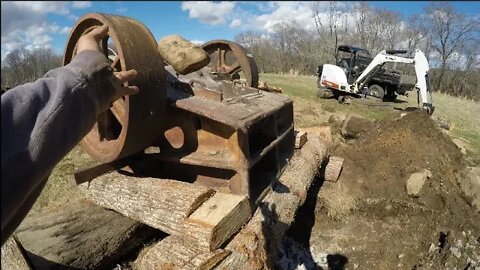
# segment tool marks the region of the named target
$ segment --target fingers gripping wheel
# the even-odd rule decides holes
[[[237,43],[225,40],[212,40],[202,45],[202,47],[210,56],[210,62],[208,66],[212,67],[212,72],[217,74],[220,79],[227,79],[231,80],[240,78],[240,73],[242,73],[247,82],[248,86],[253,87],[258,87],[258,69],[255,61],[248,51],[243,47]]]
[[[81,143],[82,148],[97,161],[108,162],[124,157],[142,150],[150,145],[160,134],[160,121],[164,114],[166,103],[164,68],[164,64],[157,52],[157,44],[152,34],[142,23],[127,17],[96,13],[91,13],[80,18],[71,32],[66,46],[63,64],[68,65],[76,54],[76,45],[81,36],[102,25],[107,25],[109,28],[108,37],[101,41],[101,47],[106,57],[110,60],[115,71],[124,71],[136,68],[138,75],[130,84],[138,86],[140,91],[136,96],[125,96],[113,102],[112,106],[104,113],[99,116],[93,128],[84,138]]]

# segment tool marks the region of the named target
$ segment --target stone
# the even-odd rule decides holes
[[[354,139],[359,138],[361,134],[373,128],[373,124],[370,120],[366,119],[365,118],[355,114],[348,114],[342,124],[341,131],[342,136],[346,139]]]
[[[347,116],[342,114],[336,113],[332,113],[330,117],[329,118],[328,122],[331,124],[338,126],[340,126],[345,119],[346,117]]]
[[[431,253],[436,251],[440,249],[438,246],[432,243],[429,248],[428,252]]]
[[[461,153],[465,155],[467,154],[466,150],[467,146],[466,148],[466,143],[462,140],[457,138],[453,138],[455,139],[452,139],[453,143],[460,149]]]
[[[452,247],[451,246],[450,251],[456,258],[460,258],[462,254],[461,253],[458,248]]]
[[[419,197],[419,195],[427,179],[431,177],[432,175],[430,171],[425,169],[425,170],[411,174],[411,175],[407,181],[406,188],[407,195],[414,198]]]
[[[158,44],[158,50],[163,60],[173,67],[174,70],[181,74],[187,74],[198,70],[204,67],[209,64],[210,58],[208,54],[199,46],[192,43],[177,35],[170,35],[162,38]]]
[[[480,167],[467,167],[465,171],[465,176],[458,180],[460,185],[461,189],[469,203],[476,209],[476,211],[480,213]]]

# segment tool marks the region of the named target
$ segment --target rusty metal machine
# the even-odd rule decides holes
[[[293,124],[293,102],[288,97],[258,90],[258,71],[254,60],[244,48],[234,42],[222,40],[209,41],[201,47],[210,55],[210,63],[201,69],[184,75],[180,74],[170,65],[166,65],[157,50],[157,43],[151,33],[142,23],[127,17],[95,13],[90,13],[78,20],[71,33],[65,51],[64,64],[68,64],[76,54],[76,45],[79,37],[104,23],[109,26],[109,36],[101,44],[105,54],[112,62],[112,67],[116,70],[137,69],[138,75],[132,83],[140,88],[141,93],[116,100],[105,114],[100,117],[93,128],[80,144],[92,158],[100,162],[109,163],[135,155],[135,162],[128,164],[134,174],[173,179],[220,187],[228,187],[232,193],[246,195],[254,201],[272,181],[277,178],[293,153],[295,143]],[[240,80],[240,72],[244,76],[245,80]]]

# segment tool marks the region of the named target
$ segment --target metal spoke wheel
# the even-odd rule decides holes
[[[209,65],[212,69],[212,73],[216,74],[219,79],[227,79],[229,80],[240,79],[240,73],[243,73],[243,76],[246,80],[249,87],[258,87],[258,69],[255,61],[249,52],[239,44],[231,41],[223,40],[212,40],[202,45],[202,47],[209,55],[211,59]]]
[[[132,154],[142,150],[150,145],[160,134],[160,121],[164,115],[166,103],[165,90],[164,64],[157,51],[157,44],[152,34],[142,23],[127,17],[97,13],[90,13],[79,19],[71,32],[66,46],[63,64],[66,65],[71,62],[77,51],[77,42],[81,36],[100,26],[105,25],[109,26],[108,37],[101,41],[101,47],[105,55],[111,62],[111,67],[116,71],[137,70],[137,78],[129,83],[139,87],[140,91],[136,96],[125,96],[113,102],[109,110],[99,116],[93,128],[84,138],[81,143],[84,150],[96,160],[103,162],[109,162]]]

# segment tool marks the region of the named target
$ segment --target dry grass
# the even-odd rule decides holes
[[[310,126],[316,122],[323,122],[322,116],[325,112],[356,113],[372,119],[386,119],[397,116],[400,111],[389,108],[374,108],[355,104],[347,105],[341,104],[331,99],[320,99],[316,97],[316,91],[317,89],[315,76],[293,76],[285,74],[260,74],[260,80],[269,82],[268,84],[281,87],[284,93],[289,96],[294,100],[296,113],[295,124],[299,126]],[[467,143],[472,153],[480,158],[480,103],[465,99],[454,97],[440,93],[434,93],[433,98],[433,102],[436,108],[434,115],[449,120],[455,124],[449,133],[452,137],[461,139]],[[406,102],[393,105],[398,108],[416,107],[416,93],[411,92],[409,97],[400,96],[399,99]]]

